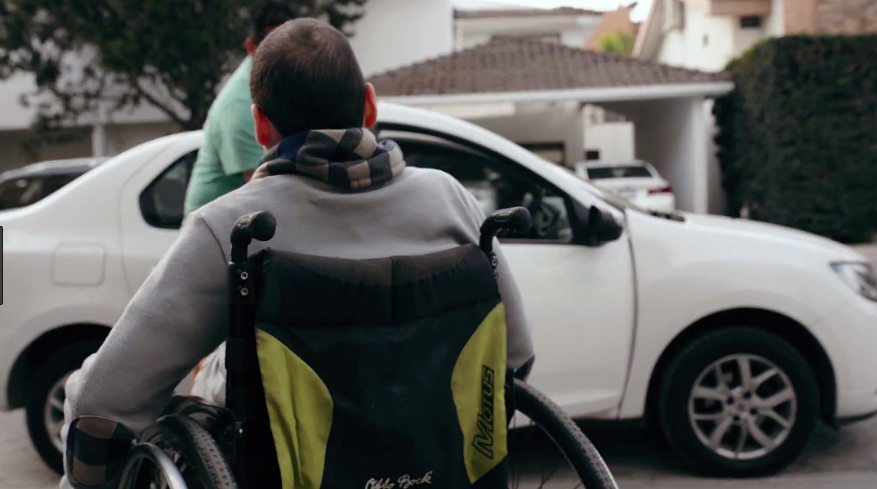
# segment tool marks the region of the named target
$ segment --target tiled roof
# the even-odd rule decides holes
[[[370,80],[382,96],[394,96],[463,94],[577,89],[720,82],[730,80],[728,74],[716,74],[678,68],[626,56],[582,50],[556,44],[506,38],[372,76]]]
[[[602,12],[590,10],[568,7],[561,7],[552,9],[530,9],[526,8],[504,9],[464,10],[454,10],[454,17],[457,19],[475,19],[505,17],[521,17],[544,16],[562,16],[569,15],[574,16],[587,15],[600,16]]]

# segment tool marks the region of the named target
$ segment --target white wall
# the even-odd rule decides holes
[[[762,26],[755,28],[741,28],[739,17],[733,16],[715,16],[707,14],[704,4],[688,0],[683,2],[684,14],[684,25],[682,29],[676,29],[665,33],[656,57],[656,61],[676,66],[707,71],[722,71],[729,61],[743,53],[761,39],[782,34],[783,26],[782,16],[783,8],[783,0],[772,0],[772,14],[762,18]]]
[[[708,138],[703,99],[684,98],[653,101],[628,102],[607,104],[607,108],[627,115],[635,125],[635,154],[637,158],[650,162],[672,184],[677,200],[677,207],[682,210],[703,213],[709,210],[709,178]]]
[[[584,126],[582,113],[574,108],[547,108],[543,110],[520,112],[510,117],[495,117],[472,119],[471,122],[486,128],[503,136],[517,143],[540,143],[563,142],[567,166],[571,167],[576,162],[581,161],[584,157]]]
[[[587,124],[585,128],[585,150],[598,150],[600,154],[600,161],[613,162],[629,161],[634,159],[635,128],[632,122],[604,122],[597,124]]]
[[[562,16],[500,17],[472,19],[457,19],[454,24],[454,50],[460,50],[469,48],[486,43],[494,36],[526,37],[551,36],[558,36],[561,44],[579,49],[584,48],[586,42],[595,31],[600,22],[600,15],[590,15],[588,16]]]
[[[351,41],[364,73],[367,76],[439,55],[451,52],[453,48],[453,12],[450,0],[369,0],[366,4],[365,16],[353,26],[354,35]]]
[[[764,24],[765,28],[765,35],[769,37],[778,37],[784,35],[785,31],[784,20],[784,0],[771,0],[771,15],[766,20]],[[797,0],[789,0],[793,2]]]

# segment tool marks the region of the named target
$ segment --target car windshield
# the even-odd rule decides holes
[[[593,180],[616,178],[648,178],[652,176],[648,168],[642,165],[619,165],[617,166],[602,166],[588,167],[586,170],[589,178]]]

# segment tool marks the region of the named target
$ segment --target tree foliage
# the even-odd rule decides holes
[[[261,5],[260,0],[0,0],[0,80],[19,73],[33,74],[38,91],[22,97],[22,103],[36,105],[38,116],[34,127],[45,131],[71,126],[100,110],[109,113],[144,104],[154,106],[183,129],[200,128],[222,80],[245,55],[243,42],[250,32],[252,19]],[[349,25],[360,17],[365,0],[286,0],[303,16],[322,18],[348,33]]]
[[[631,32],[623,31],[616,31],[605,35],[598,39],[596,46],[596,51],[625,55],[629,55],[632,53],[635,41],[635,37]]]
[[[802,229],[846,242],[867,241],[877,230],[877,73],[877,36],[791,36],[761,42],[727,67],[734,74],[735,90],[716,100],[713,110],[719,131],[715,139],[719,149],[718,156],[730,214],[738,215],[745,210],[751,218]]]

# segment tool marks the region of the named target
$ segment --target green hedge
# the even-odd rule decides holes
[[[867,242],[877,230],[877,36],[791,36],[762,42],[728,65],[737,86],[732,93],[717,100],[713,110],[719,130],[716,139],[729,212],[737,216],[745,206],[753,219],[799,228],[845,242]]]

